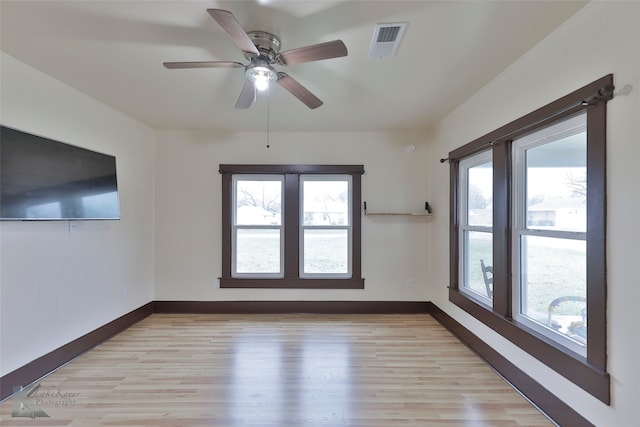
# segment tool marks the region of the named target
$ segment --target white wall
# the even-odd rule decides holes
[[[219,289],[217,279],[221,274],[221,177],[218,171],[219,164],[249,163],[264,164],[363,164],[365,169],[362,179],[363,200],[371,211],[421,211],[425,201],[430,200],[428,176],[429,151],[424,132],[366,133],[271,133],[271,148],[266,148],[266,133],[208,133],[163,131],[157,132],[156,223],[156,300],[343,300],[424,301],[429,299],[426,288],[428,277],[427,261],[431,245],[429,241],[432,217],[362,217],[362,266],[365,290]],[[406,278],[414,278],[414,288],[406,288]],[[416,145],[414,153],[407,150],[408,145]]]
[[[4,125],[116,156],[122,220],[116,221],[94,221],[74,222],[77,226],[75,233],[69,233],[69,223],[65,221],[37,222],[0,222],[0,300],[1,308],[0,375],[4,375],[45,354],[153,300],[153,201],[154,135],[150,129],[3,53],[1,58],[1,76],[0,121]],[[126,298],[122,294],[122,288],[126,288]]]
[[[608,239],[608,370],[611,375],[612,404],[608,407],[532,358],[449,302],[445,286],[448,282],[448,255],[446,250],[432,250],[431,267],[434,279],[429,294],[432,301],[588,419],[598,426],[622,426],[640,425],[640,413],[638,409],[638,388],[640,373],[637,362],[640,351],[638,309],[640,298],[637,246],[640,236],[637,218],[640,211],[640,166],[639,122],[640,114],[640,2],[596,2],[589,5],[437,125],[433,130],[433,153],[445,157],[448,152],[609,73],[613,73],[617,96],[608,104],[608,151],[607,155]],[[443,183],[433,202],[444,207],[448,200],[448,168],[431,168],[430,181]],[[436,215],[432,235],[435,247],[448,248],[447,215]]]

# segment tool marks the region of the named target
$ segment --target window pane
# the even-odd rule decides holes
[[[492,205],[493,183],[493,177],[492,160],[479,165],[468,168],[467,207],[468,224],[471,226],[483,226],[492,227]]]
[[[581,343],[586,343],[587,314],[585,301],[586,293],[586,241],[534,236],[521,236],[521,277],[520,310],[522,314],[532,320]]]
[[[348,230],[303,229],[303,250],[304,254],[303,265],[303,270],[305,274],[349,274],[348,257]]]
[[[552,137],[552,141],[526,150],[526,224],[527,228],[559,230],[585,232],[586,228],[586,198],[587,194],[586,143],[586,131],[564,136]]]
[[[280,241],[280,229],[238,229],[236,243],[236,272],[240,274],[247,273],[280,273],[280,250],[281,246]]]
[[[465,263],[464,267],[465,275],[463,286],[466,290],[470,290],[490,298],[492,295],[493,284],[492,286],[493,275],[491,270],[493,264],[492,257],[492,233],[471,231],[466,231],[464,241],[466,250]]]
[[[235,188],[236,193],[235,197],[236,213],[235,217],[236,225],[281,225],[281,202],[282,180],[237,180]]]
[[[349,225],[349,184],[348,180],[332,181],[310,180],[303,180],[303,224],[315,226],[336,225]]]

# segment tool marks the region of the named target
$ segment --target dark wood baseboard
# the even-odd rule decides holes
[[[432,316],[486,362],[500,375],[551,419],[560,426],[585,427],[593,427],[593,424],[584,418],[563,401],[558,398],[479,338],[435,305],[431,304],[429,311]]]
[[[279,313],[354,314],[412,314],[421,313],[430,314],[480,357],[535,405],[555,422],[561,426],[583,427],[592,426],[591,423],[513,364],[459,323],[431,302],[347,301],[155,301],[145,305],[31,362],[0,378],[0,401],[12,395],[15,386],[25,386],[39,379],[116,334],[124,330],[153,313],[237,313],[242,314]]]
[[[0,401],[14,393],[14,387],[27,386],[75,358],[79,355],[93,348],[104,341],[124,330],[153,313],[154,302],[150,302],[68,343],[5,375],[0,378]]]
[[[276,313],[305,313],[328,314],[397,314],[405,313],[409,314],[422,313],[428,313],[432,305],[427,302],[409,302],[399,301],[395,302],[383,301],[155,301],[154,312],[159,313],[229,313],[252,314],[266,313],[271,314]]]

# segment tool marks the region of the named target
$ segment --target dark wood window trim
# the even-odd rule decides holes
[[[450,281],[449,300],[545,364],[606,404],[610,404],[610,378],[606,370],[606,298],[607,294],[606,277],[606,104],[613,96],[613,75],[609,74],[551,103],[449,153],[451,194],[450,203]],[[512,319],[511,298],[511,193],[511,142],[516,138],[555,122],[584,111],[587,115],[587,166],[588,170],[587,221],[587,307],[589,322],[586,358],[578,355]],[[460,220],[457,213],[459,164],[461,159],[484,150],[492,150],[494,174],[493,240],[494,280],[493,307],[489,308],[469,298],[459,291],[458,265],[459,261],[458,226]]]
[[[222,274],[220,281],[220,288],[261,288],[324,289],[364,289],[361,266],[361,176],[364,172],[363,165],[267,165],[223,164],[218,168],[222,178]],[[352,175],[352,278],[338,278],[316,279],[299,277],[299,176],[305,174],[315,174]],[[284,278],[277,279],[269,278],[234,278],[231,273],[232,253],[232,233],[231,229],[232,207],[231,203],[233,174],[276,174],[285,176],[284,201],[285,234],[284,249]]]

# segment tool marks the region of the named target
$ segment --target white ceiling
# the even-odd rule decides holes
[[[486,84],[584,5],[585,1],[284,1],[277,0],[215,1],[84,0],[64,1],[0,0],[1,38],[2,51],[156,129],[212,129],[252,131],[265,129],[268,116],[270,130],[313,131],[325,130],[348,131],[422,129],[429,127]],[[282,51],[341,38],[350,52],[346,57],[275,68],[288,73],[325,102],[320,108],[312,111],[277,84],[272,87],[269,102],[263,94],[249,110],[236,110],[234,106],[244,82],[243,69],[224,69],[167,70],[161,64],[165,61],[208,61],[215,60],[247,62],[231,40],[207,12],[208,7],[230,10],[246,30],[261,30],[273,33],[282,39]],[[375,23],[409,22],[397,57],[371,60],[367,57]]]

